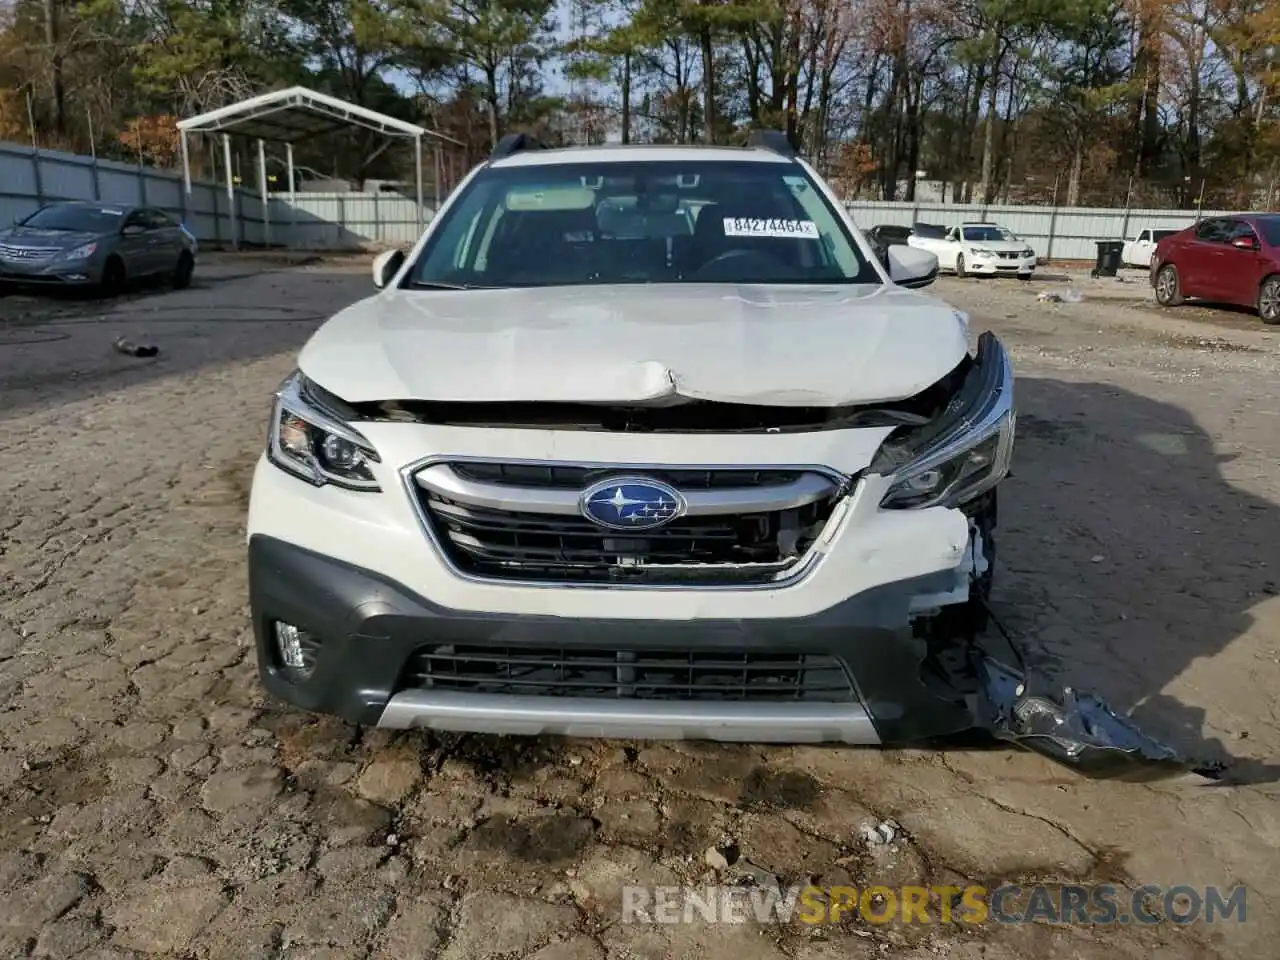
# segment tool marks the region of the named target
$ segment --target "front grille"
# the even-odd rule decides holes
[[[485,462],[456,462],[450,465],[453,471],[464,478],[489,483],[541,488],[581,489],[598,480],[617,473],[616,469],[571,465]],[[757,470],[733,469],[729,470],[647,469],[642,471],[645,476],[664,481],[682,490],[780,486],[793,482],[801,475],[801,471],[763,469]]]
[[[10,260],[36,261],[50,258],[57,252],[57,248],[44,248],[18,247],[0,244],[0,256]]]
[[[1013,252],[1002,252],[998,255],[1003,259],[1007,259],[1011,260],[1020,258],[1020,254]]]
[[[842,660],[828,655],[790,652],[746,652],[579,649],[569,648],[446,645],[420,649],[413,654],[402,676],[400,688],[460,691],[472,693],[643,700],[849,703],[857,699]]]
[[[802,471],[762,470],[626,470],[629,474],[664,480],[687,496],[711,497],[711,511],[686,515],[665,526],[635,532],[604,529],[576,511],[577,491],[620,471],[600,468],[534,467],[540,474],[518,473],[511,464],[449,464],[447,474],[421,472],[413,489],[438,541],[451,563],[465,574],[509,581],[649,585],[749,585],[781,580],[799,563],[827,522],[841,491],[832,479]],[[749,491],[755,509],[721,513],[715,499],[722,494],[726,505]],[[787,486],[803,479],[809,481],[809,502],[782,501]],[[776,491],[778,508],[767,509]],[[506,499],[519,507],[495,506]]]

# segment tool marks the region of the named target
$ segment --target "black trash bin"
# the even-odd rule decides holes
[[[1124,241],[1100,241],[1096,243],[1097,249],[1097,256],[1095,266],[1091,273],[1091,277],[1116,277],[1120,267]]]

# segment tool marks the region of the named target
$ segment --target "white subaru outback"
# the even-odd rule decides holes
[[[1014,437],[1013,375],[1004,348],[987,332],[971,354],[966,316],[913,289],[933,282],[938,260],[927,252],[892,246],[883,265],[830,188],[776,133],[760,133],[747,148],[640,146],[546,149],[522,134],[510,136],[454,190],[413,250],[382,255],[373,268],[379,292],[341,311],[315,332],[274,402],[267,447],[253,479],[248,531],[251,603],[261,678],[268,691],[298,706],[367,725],[502,733],[870,744],[903,741],[980,726],[1025,734],[1064,716],[1009,712],[1024,688],[1017,670],[966,671],[964,659],[984,613],[994,557],[997,484],[1008,472]]]

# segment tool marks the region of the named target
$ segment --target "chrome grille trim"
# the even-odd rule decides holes
[[[32,261],[49,259],[59,252],[61,248],[41,248],[16,246],[0,244],[0,256],[12,260]]]
[[[450,573],[464,581],[507,588],[665,591],[669,590],[734,591],[770,590],[792,585],[810,576],[821,562],[824,555],[812,546],[802,554],[779,569],[777,565],[743,565],[744,570],[749,567],[772,567],[772,579],[765,581],[727,582],[614,582],[555,579],[517,579],[484,575],[461,568],[453,559],[427,509],[428,488],[418,484],[417,475],[438,464],[507,464],[515,466],[589,471],[593,473],[621,473],[657,475],[690,471],[700,473],[805,473],[822,475],[831,485],[830,497],[835,505],[853,489],[856,479],[822,464],[776,464],[753,466],[738,464],[645,464],[616,462],[539,460],[436,454],[406,465],[400,471],[401,482],[423,532]],[[833,508],[826,521],[843,513]],[[502,484],[504,494],[510,492],[508,484]]]
[[[468,480],[445,463],[437,463],[415,474],[415,482],[424,489],[441,497],[492,510],[574,516],[579,516],[580,489],[545,487],[533,488]],[[828,476],[814,473],[799,473],[794,481],[780,485],[681,491],[686,503],[685,517],[766,512],[795,508],[830,498],[838,491],[838,484]],[[629,472],[648,475],[662,472],[630,467]],[[612,471],[601,472],[601,480]]]

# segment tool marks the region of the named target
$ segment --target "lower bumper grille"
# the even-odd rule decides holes
[[[439,646],[415,652],[402,678],[401,689],[435,689],[487,694],[644,700],[848,703],[857,699],[843,662],[834,656],[790,652],[628,651],[534,647]]]
[[[638,472],[668,482],[686,497],[701,497],[698,508],[666,525],[635,532],[602,527],[578,512],[577,499],[581,484],[609,476],[609,471],[521,470],[458,463],[431,467],[417,475],[412,490],[439,544],[453,566],[465,574],[515,582],[660,585],[744,585],[769,583],[788,577],[824,529],[842,492],[833,478],[807,471],[753,470]]]

